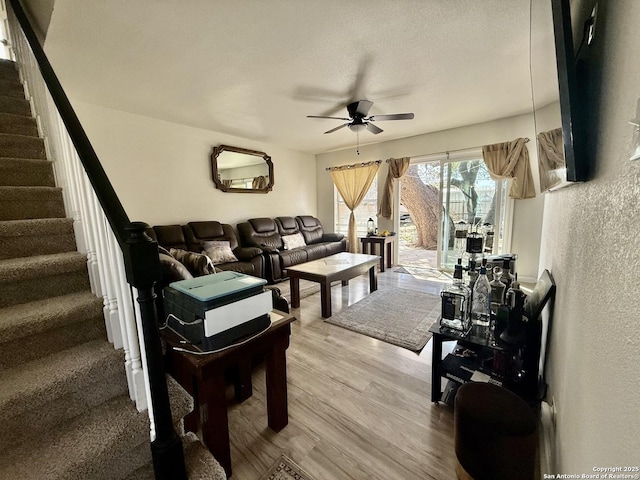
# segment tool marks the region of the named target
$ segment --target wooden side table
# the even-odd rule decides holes
[[[272,314],[272,324],[266,332],[259,336],[225,350],[204,355],[197,355],[173,350],[173,346],[198,351],[197,347],[181,344],[182,337],[168,329],[163,330],[163,337],[167,345],[166,361],[168,371],[194,399],[194,411],[185,418],[185,429],[196,432],[201,429],[205,445],[224,469],[228,477],[232,475],[228,422],[225,371],[232,367],[240,367],[241,379],[236,385],[236,398],[243,399],[251,395],[251,378],[250,374],[251,358],[256,354],[265,354],[268,425],[275,433],[281,430],[288,424],[288,412],[286,366],[286,350],[289,346],[290,332],[290,324],[295,320],[295,316],[274,310]]]
[[[380,260],[380,271],[385,272],[385,262],[387,267],[391,269],[393,260],[393,246],[396,236],[367,236],[365,237],[360,237],[362,245],[362,253],[365,254],[369,253],[371,254],[375,254],[375,245],[378,245]],[[384,261],[386,256],[386,262]]]

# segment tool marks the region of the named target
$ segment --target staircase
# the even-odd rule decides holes
[[[148,412],[138,412],[129,397],[122,350],[117,352],[107,340],[102,310],[103,301],[91,294],[86,265],[86,255],[77,252],[71,219],[66,219],[61,188],[56,187],[51,163],[47,160],[44,146],[13,62],[0,59],[0,430],[0,479],[152,479]],[[171,379],[169,385],[175,430],[182,435],[189,479],[225,479],[224,471],[193,434],[183,435],[182,418],[193,409],[192,399]]]

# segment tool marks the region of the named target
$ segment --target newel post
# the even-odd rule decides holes
[[[144,231],[149,226],[142,222],[133,222],[125,229],[130,233],[123,250],[127,281],[138,290],[138,303],[139,303],[150,385],[151,401],[153,409],[156,438],[151,443],[151,451],[156,480],[187,480],[183,451],[181,440],[174,430],[169,400],[155,300],[154,284],[161,279],[161,273],[157,245]]]

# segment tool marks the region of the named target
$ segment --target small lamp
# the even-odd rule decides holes
[[[369,218],[367,222],[367,234],[369,235],[373,235],[375,232],[375,226],[374,222],[372,218]]]

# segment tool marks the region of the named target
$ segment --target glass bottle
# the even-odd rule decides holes
[[[491,291],[491,311],[495,314],[497,311],[498,307],[504,303],[504,297],[506,289],[506,285],[501,281],[503,271],[501,267],[497,266],[493,268],[493,279],[490,283]]]
[[[469,331],[471,325],[470,316],[470,311],[471,289],[465,285],[463,279],[461,259],[460,258],[454,268],[454,276],[453,284],[445,287],[441,293],[442,303],[442,310],[440,322],[441,326],[459,331],[465,334]]]
[[[486,266],[482,265],[480,268],[480,272],[474,284],[472,296],[471,316],[473,324],[484,327],[488,327],[490,322],[490,310],[491,286],[486,274]]]
[[[511,261],[508,257],[503,260],[503,271],[502,280],[504,284],[505,284],[507,289],[511,286],[511,284],[515,277],[514,276],[511,272]]]

